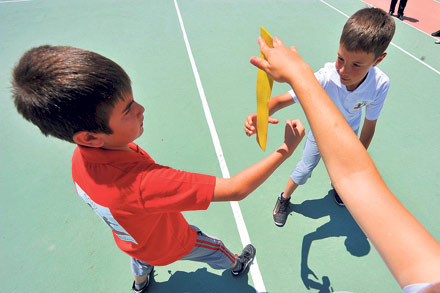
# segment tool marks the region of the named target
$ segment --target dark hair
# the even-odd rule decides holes
[[[14,103],[18,111],[23,117],[37,126],[45,136],[50,135],[71,142],[75,133],[82,131],[111,134],[112,132],[108,124],[109,116],[116,102],[124,99],[124,93],[131,93],[131,82],[125,71],[117,64],[109,59],[91,51],[65,46],[51,46],[47,45],[34,48],[28,51],[23,55],[14,69],[12,81]]]
[[[391,16],[387,14],[384,10],[377,8],[365,8],[358,11],[349,18],[344,26],[340,40],[340,44],[350,51],[363,51],[369,53],[374,53],[376,59],[384,53],[392,39],[395,31],[395,23]]]

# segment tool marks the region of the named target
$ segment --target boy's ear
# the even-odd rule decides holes
[[[376,60],[372,66],[376,66],[377,65],[386,57],[387,53],[386,52],[384,53],[376,59]]]
[[[85,146],[91,147],[98,148],[102,147],[104,145],[104,141],[102,137],[98,134],[85,131],[82,131],[75,133],[73,137],[74,142],[80,145]]]

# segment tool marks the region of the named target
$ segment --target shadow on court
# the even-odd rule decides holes
[[[326,216],[330,216],[330,221],[317,228],[315,231],[304,236],[302,245],[301,264],[301,277],[304,284],[307,289],[313,288],[318,290],[322,293],[333,291],[329,277],[324,275],[320,279],[308,265],[308,258],[311,246],[314,241],[322,240],[331,237],[346,237],[344,242],[346,250],[354,256],[360,257],[368,254],[371,247],[366,237],[345,207],[337,206],[334,201],[334,191],[330,190],[326,196],[320,199],[312,200],[307,200],[300,204],[290,204],[290,210],[313,219],[317,219]]]
[[[410,17],[404,15],[403,17],[403,21],[404,20],[414,23],[418,23],[419,21],[418,19]]]
[[[171,275],[168,281],[162,282],[157,282],[152,277],[148,292],[170,292],[181,293],[179,292],[204,293],[208,292],[216,293],[233,292],[255,293],[255,289],[248,284],[248,275],[246,274],[236,278],[231,275],[230,270],[225,270],[221,276],[208,272],[206,268],[201,268],[193,272],[187,272],[177,271],[173,273],[170,271],[167,272]]]

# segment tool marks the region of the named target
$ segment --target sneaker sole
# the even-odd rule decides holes
[[[343,203],[338,202],[336,199],[336,197],[334,200],[337,205],[343,207],[345,207],[345,204]]]
[[[274,220],[274,224],[279,227],[282,227],[286,224],[284,223],[279,223],[275,221]]]

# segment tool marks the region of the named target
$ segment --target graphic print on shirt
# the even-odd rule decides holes
[[[371,101],[361,101],[357,103],[356,103],[355,107],[352,109],[359,109],[369,104]]]
[[[98,216],[102,218],[104,222],[108,225],[121,240],[126,241],[132,242],[138,244],[131,235],[127,233],[125,229],[116,221],[108,208],[100,205],[91,200],[89,196],[82,190],[75,181],[75,186],[78,194],[95,212]]]

